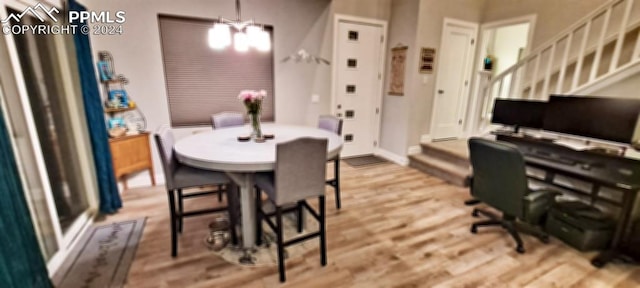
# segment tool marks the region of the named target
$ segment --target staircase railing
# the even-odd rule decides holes
[[[541,46],[495,77],[491,77],[489,73],[481,73],[482,77],[489,77],[481,88],[483,106],[481,111],[483,121],[490,118],[495,98],[533,99],[547,99],[550,94],[573,94],[625,70],[640,63],[640,4],[632,0],[613,0],[604,4]]]

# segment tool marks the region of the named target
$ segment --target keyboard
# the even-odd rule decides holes
[[[567,165],[574,165],[578,162],[575,160],[559,156],[549,155],[551,154],[530,153],[525,153],[524,156],[534,158],[541,159],[552,162]]]

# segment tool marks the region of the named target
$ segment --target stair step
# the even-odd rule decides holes
[[[468,152],[466,149],[466,140],[456,140],[452,141],[429,143],[421,143],[422,153],[429,156],[453,163],[459,166],[467,168],[471,167],[469,159]],[[463,145],[465,147],[459,147]]]
[[[465,187],[469,187],[469,181],[471,174],[471,170],[467,167],[458,165],[449,161],[439,158],[423,154],[414,154],[409,156],[409,166],[458,186]]]

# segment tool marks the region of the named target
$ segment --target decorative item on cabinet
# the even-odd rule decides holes
[[[97,66],[99,73],[99,78],[103,86],[105,97],[105,106],[104,111],[107,115],[106,122],[110,137],[109,142],[112,158],[114,173],[117,180],[123,180],[124,189],[127,189],[126,175],[144,170],[149,170],[151,183],[155,187],[155,180],[150,149],[149,134],[146,130],[146,119],[135,103],[128,94],[124,87],[130,81],[122,74],[115,76],[114,61],[110,53],[106,51],[100,51]]]

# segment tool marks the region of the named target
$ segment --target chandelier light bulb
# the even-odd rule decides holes
[[[257,50],[262,52],[266,52],[271,50],[271,42],[270,35],[268,32],[264,31],[260,31],[258,38],[255,43],[255,46]]]
[[[248,38],[246,34],[241,32],[239,32],[234,34],[234,47],[237,52],[244,52],[248,51],[249,47],[249,45]]]
[[[220,23],[216,23],[213,28],[209,29],[209,36],[208,38],[209,46],[214,49],[223,49],[229,46],[231,43],[230,27],[228,25]]]
[[[251,25],[246,28],[246,35],[247,35],[250,46],[252,46],[256,48],[259,46],[260,37],[262,30],[260,27]]]

